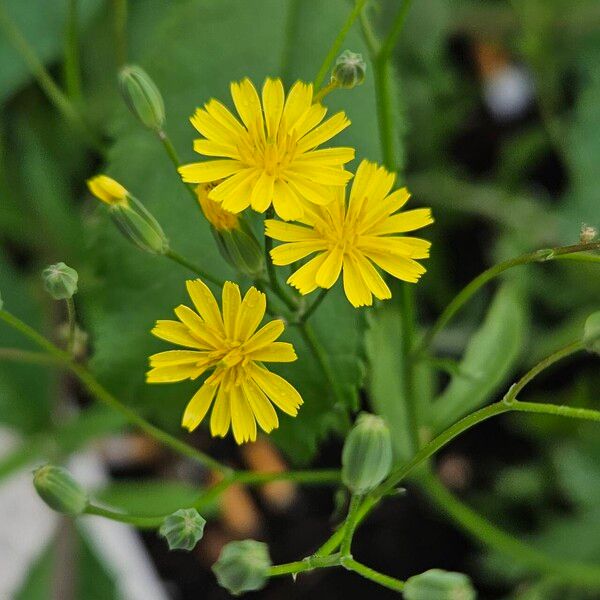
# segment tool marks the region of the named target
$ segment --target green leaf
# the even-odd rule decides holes
[[[277,75],[287,43],[291,45],[288,68],[291,78],[312,79],[328,46],[347,15],[348,5],[341,0],[321,4],[315,0],[298,3],[293,39],[285,41],[290,4],[275,0],[247,3],[214,0],[189,2],[172,6],[157,29],[147,55],[139,61],[159,87],[165,100],[168,130],[185,163],[195,160],[191,142],[197,136],[188,121],[195,108],[214,96],[231,105],[228,83],[249,75],[259,87],[266,75]],[[137,403],[140,410],[169,427],[178,429],[183,408],[199,383],[149,387],[144,381],[148,355],[167,347],[149,334],[155,320],[169,318],[174,307],[186,300],[184,280],[194,275],[165,259],[137,252],[113,230],[107,220],[100,206],[91,227],[98,284],[86,294],[88,324],[95,341],[94,368],[109,388],[124,400]],[[216,275],[232,279],[234,274],[219,255],[207,225],[187,193],[156,139],[123,111],[115,123],[116,137],[108,170],[153,212],[170,238],[174,249]],[[318,441],[340,423],[339,412],[321,374],[297,333],[288,328],[282,339],[294,341],[299,358],[298,362],[274,368],[300,390],[305,403],[296,419],[280,415],[281,426],[273,439],[296,462],[308,461],[314,453]],[[339,385],[346,395],[346,409],[354,406],[362,372],[359,356],[361,336],[361,313],[350,306],[338,286],[330,293],[311,321],[328,356]],[[378,158],[372,79],[367,76],[367,83],[356,90],[337,92],[326,98],[331,110],[346,109],[354,124],[335,140],[335,144],[356,146],[358,157]],[[348,47],[365,52],[356,30],[347,38]],[[235,45],[222,42],[226,40],[237,40]],[[244,290],[251,284],[240,281]]]
[[[433,430],[438,431],[487,402],[509,375],[520,354],[525,336],[526,314],[524,303],[517,286],[511,282],[503,285],[496,294],[483,323],[479,330],[472,336],[460,365],[460,375],[453,377],[445,390],[435,401],[432,407],[430,419]]]

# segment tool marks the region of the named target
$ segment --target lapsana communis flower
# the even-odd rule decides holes
[[[128,204],[128,190],[118,182],[110,177],[102,174],[93,177],[87,180],[88,187],[91,193],[97,198],[110,206],[120,205],[125,206]]]
[[[267,297],[252,286],[242,300],[238,285],[229,281],[224,284],[222,295],[222,314],[210,289],[200,280],[186,281],[188,292],[197,311],[181,304],[174,310],[179,321],[159,320],[152,331],[155,336],[187,349],[161,352],[150,357],[151,370],[147,374],[148,383],[166,383],[196,379],[209,370],[213,371],[192,398],[184,412],[182,426],[192,432],[204,418],[216,397],[210,419],[211,435],[224,437],[231,426],[235,440],[239,444],[257,439],[257,424],[267,433],[278,426],[278,418],[273,406],[294,417],[303,401],[295,388],[280,376],[269,371],[262,362],[293,362],[297,357],[291,343],[277,341],[284,329],[283,321],[274,319],[256,331],[265,314]]]
[[[372,263],[395,277],[408,282],[416,282],[426,269],[414,259],[428,258],[430,242],[418,238],[395,235],[421,228],[433,222],[430,209],[424,208],[397,213],[410,197],[405,187],[389,194],[395,180],[395,175],[369,161],[363,161],[358,168],[346,206],[343,190],[335,190],[335,200],[324,206],[313,206],[300,220],[302,226],[273,220],[266,220],[266,235],[285,243],[271,250],[271,256],[275,265],[288,265],[315,253],[319,253],[288,278],[287,282],[306,295],[318,287],[331,288],[343,271],[343,284],[346,295],[351,304],[356,307],[372,304],[372,295],[383,300],[391,297],[390,289]]]
[[[281,79],[267,79],[264,84],[261,99],[251,81],[247,78],[240,82],[231,84],[231,95],[242,123],[218,100],[212,99],[192,116],[191,122],[204,138],[195,140],[194,148],[199,154],[220,159],[182,166],[178,169],[185,182],[202,183],[224,180],[210,192],[210,198],[222,203],[224,209],[238,214],[249,206],[260,213],[266,211],[272,204],[278,216],[285,220],[296,219],[302,215],[304,202],[322,204],[330,200],[329,186],[343,187],[352,175],[343,169],[343,165],[354,158],[354,149],[345,147],[316,149],[351,124],[342,111],[322,123],[327,111],[320,103],[313,104],[313,85],[297,82],[291,89],[286,100]]]

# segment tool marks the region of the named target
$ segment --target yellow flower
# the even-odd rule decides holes
[[[118,205],[126,205],[127,203],[128,191],[119,183],[113,179],[105,175],[98,175],[87,180],[88,187],[91,193],[100,200],[111,206]]]
[[[196,192],[197,198],[203,213],[208,222],[218,231],[231,231],[237,228],[239,219],[237,215],[231,212],[224,210],[219,203],[209,198],[209,193],[216,185],[212,183],[206,183],[196,186]]]
[[[296,416],[299,407],[303,402],[297,390],[283,378],[269,371],[262,362],[291,362],[297,359],[293,346],[289,343],[275,341],[283,333],[284,325],[281,320],[273,320],[256,331],[265,314],[267,297],[252,286],[242,300],[238,284],[228,282],[224,284],[222,295],[222,315],[214,295],[200,279],[186,282],[188,292],[197,311],[181,304],[174,311],[179,321],[158,320],[152,332],[155,336],[187,349],[162,352],[151,356],[147,383],[168,383],[197,378],[209,370],[213,371],[188,403],[181,424],[190,431],[194,430],[204,418],[216,397],[210,419],[211,435],[225,437],[231,425],[237,444],[256,440],[258,424],[267,433],[278,427],[278,417],[272,404],[291,416]]]
[[[315,149],[348,126],[350,122],[342,111],[321,124],[328,110],[319,103],[313,104],[313,84],[295,83],[286,99],[281,79],[266,79],[262,91],[262,102],[252,82],[247,78],[240,82],[231,84],[231,94],[242,123],[218,100],[212,99],[191,117],[191,122],[204,138],[195,140],[193,149],[200,154],[221,159],[181,166],[179,170],[184,182],[205,183],[221,179],[224,181],[210,191],[210,198],[222,203],[224,210],[238,213],[250,206],[258,212],[265,212],[272,204],[279,217],[286,220],[302,217],[304,203],[325,204],[331,197],[329,186],[343,187],[353,175],[343,169],[343,165],[354,158],[354,149],[346,147]]]
[[[315,253],[319,253],[288,278],[287,282],[306,295],[318,287],[331,289],[342,271],[344,291],[351,304],[356,307],[372,304],[372,295],[380,299],[391,298],[391,291],[372,263],[399,279],[409,282],[416,282],[426,269],[414,259],[428,258],[430,242],[415,237],[399,236],[395,234],[416,230],[433,222],[430,209],[424,208],[397,213],[410,197],[405,187],[390,194],[396,176],[368,161],[363,161],[357,170],[347,207],[342,189],[335,191],[335,198],[331,203],[308,210],[300,221],[303,225],[290,224],[275,220],[266,220],[266,235],[286,243],[271,250],[271,256],[275,265],[288,265]]]

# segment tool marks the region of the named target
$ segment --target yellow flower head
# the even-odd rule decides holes
[[[200,206],[205,217],[210,224],[218,231],[230,231],[238,227],[238,221],[239,217],[234,213],[224,210],[219,203],[209,198],[209,191],[214,188],[214,184],[209,183],[198,185],[195,190]]]
[[[241,122],[218,100],[212,99],[193,115],[191,122],[203,137],[194,142],[194,151],[206,156],[223,158],[183,166],[178,169],[185,182],[204,183],[222,179],[222,183],[209,192],[210,198],[222,203],[224,210],[238,213],[250,206],[258,212],[265,212],[272,204],[279,217],[286,220],[302,217],[304,203],[325,204],[331,197],[329,186],[343,187],[353,175],[343,169],[343,165],[354,158],[354,149],[344,147],[321,149],[315,149],[351,124],[342,111],[322,123],[327,111],[320,103],[313,104],[313,85],[298,82],[293,85],[286,99],[281,79],[266,79],[262,91],[262,102],[252,82],[247,78],[240,82],[231,84],[231,94]]]
[[[426,269],[414,259],[428,258],[431,243],[419,238],[395,235],[421,228],[433,222],[430,209],[426,208],[397,213],[410,197],[405,187],[389,194],[395,180],[395,175],[369,161],[363,161],[357,170],[347,206],[343,190],[335,191],[336,197],[331,203],[306,210],[300,226],[275,220],[266,220],[266,235],[285,243],[272,250],[271,256],[275,265],[288,265],[315,253],[319,253],[286,280],[304,295],[318,288],[331,288],[343,270],[344,291],[351,304],[356,307],[372,304],[372,295],[383,300],[391,297],[391,291],[372,263],[395,277],[408,282],[416,282]]]
[[[211,435],[225,437],[231,425],[237,444],[256,440],[257,432],[256,422],[267,433],[278,427],[278,419],[273,404],[289,415],[296,416],[299,407],[303,402],[297,390],[283,378],[269,371],[262,362],[291,362],[297,359],[293,346],[289,343],[275,341],[283,333],[284,325],[281,320],[273,320],[256,331],[265,314],[267,297],[252,286],[242,300],[238,284],[228,282],[224,284],[222,295],[222,314],[211,290],[200,280],[186,281],[188,292],[196,310],[180,304],[174,311],[179,321],[158,320],[152,332],[155,336],[186,348],[162,352],[151,356],[147,383],[169,383],[189,379],[194,380],[207,371],[212,371],[187,405],[181,425],[190,431],[194,430],[204,418],[216,397],[210,419]]]
[[[111,206],[118,205],[126,205],[128,202],[128,191],[123,186],[113,179],[105,175],[98,175],[87,180],[87,184],[91,193],[100,200]]]

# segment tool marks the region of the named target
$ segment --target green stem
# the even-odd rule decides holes
[[[310,556],[303,560],[272,566],[269,570],[269,577],[288,575],[295,575],[299,573],[316,569],[321,568],[335,567],[340,565],[340,558],[338,554],[333,556],[322,557]]]
[[[330,82],[324,86],[314,95],[313,100],[314,104],[318,103],[322,101],[324,97],[339,87],[336,82]]]
[[[72,371],[95,399],[121,414],[131,423],[164,445],[185,456],[209,468],[228,475],[231,469],[200,451],[153,425],[122,403],[100,384],[91,373],[82,365],[75,363],[70,356],[28,325],[10,313],[4,310],[0,310],[0,319],[21,333],[61,362]]]
[[[40,352],[29,351],[13,348],[0,348],[0,361],[5,360],[41,365],[55,366],[58,365],[62,366],[62,362],[51,356],[46,353]]]
[[[357,524],[358,508],[359,510],[362,500],[362,495],[354,494],[351,498],[347,516],[345,522],[344,533],[341,545],[341,553],[342,557],[351,557],[351,547],[352,541]]]
[[[75,341],[76,321],[76,312],[73,297],[70,297],[66,299],[67,312],[68,316],[68,330],[67,349],[67,353],[71,356],[73,356],[74,345]]]
[[[128,12],[127,0],[113,0],[113,6],[114,16],[113,21],[114,43],[116,63],[119,68],[123,67],[127,62],[127,35],[126,31]]]
[[[103,508],[93,504],[88,504],[85,510],[85,514],[99,516],[112,520],[128,524],[141,529],[156,529],[161,526],[165,516],[158,516],[154,517],[146,516],[138,516],[130,515]]]
[[[403,581],[381,573],[357,561],[350,557],[342,557],[341,562],[342,566],[349,570],[361,575],[361,576],[389,589],[400,592],[404,589],[404,583]]]
[[[492,524],[483,517],[461,502],[442,485],[433,475],[429,474],[420,479],[427,493],[441,511],[447,514],[466,532],[472,537],[499,551],[536,572],[549,574],[557,578],[577,586],[588,585],[595,587],[600,587],[600,567],[583,564],[552,557],[524,543]]]
[[[64,69],[65,85],[68,97],[77,102],[81,99],[81,82],[79,52],[78,0],[69,0],[66,30],[65,34],[64,63]]]
[[[178,253],[170,249],[165,254],[166,257],[181,265],[191,271],[195,273],[202,278],[218,286],[223,286],[224,282],[218,278],[205,272],[199,267]]]
[[[392,52],[402,31],[410,8],[413,0],[404,0],[393,22],[390,30],[383,42],[379,51],[379,58],[383,61],[388,61],[391,57]]]
[[[286,19],[284,47],[282,52],[280,66],[279,70],[281,79],[286,87],[291,84],[290,77],[290,71],[292,64],[293,55],[297,37],[301,3],[300,0],[290,0],[288,8],[288,13]]]
[[[366,3],[366,0],[356,0],[354,6],[332,44],[320,67],[318,72],[314,80],[314,88],[319,89],[339,52],[342,44],[344,40],[358,16],[360,15]]]
[[[97,135],[89,126],[81,114],[62,91],[49,74],[31,46],[23,36],[20,30],[6,12],[4,4],[0,2],[0,25],[10,43],[22,58],[34,78],[51,103],[78,132],[88,145],[102,155],[106,155],[106,148]]]
[[[303,312],[301,314],[298,320],[303,323],[308,321],[311,316],[317,309],[323,301],[330,289],[322,288],[317,297],[309,307]]]
[[[502,262],[487,269],[466,285],[446,307],[433,326],[424,337],[415,354],[419,356],[425,353],[435,337],[447,324],[466,302],[485,284],[507,270],[516,266],[553,260],[581,252],[600,250],[600,242],[587,243],[544,249],[522,255]]]
[[[158,138],[162,145],[168,157],[175,168],[176,172],[176,175],[191,196],[196,206],[200,209],[200,206],[193,186],[184,182],[179,174],[178,170],[181,165],[180,158],[171,140],[166,131],[161,129],[157,133]]]

